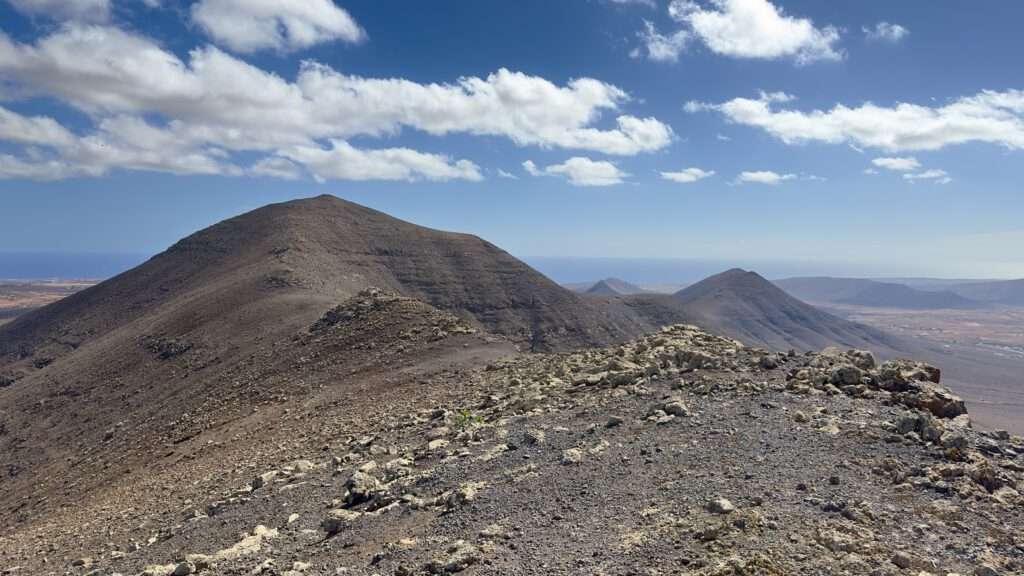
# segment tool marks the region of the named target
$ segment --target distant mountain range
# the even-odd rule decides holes
[[[815,303],[842,304],[886,308],[919,309],[967,309],[993,305],[1024,306],[1024,280],[989,281],[912,279],[900,281],[883,281],[852,278],[802,277],[779,280],[774,283],[795,297]]]
[[[875,307],[914,309],[964,309],[978,307],[981,303],[964,297],[948,289],[932,291],[919,290],[902,284],[872,280],[822,277],[794,278],[775,281],[775,284],[790,294],[807,302],[841,304]]]

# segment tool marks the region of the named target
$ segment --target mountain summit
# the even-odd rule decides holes
[[[270,205],[230,219],[188,236],[141,266],[50,307],[25,316],[3,329],[0,354],[44,347],[49,357],[125,326],[181,335],[196,330],[234,341],[257,314],[262,325],[293,329],[309,324],[321,311],[367,288],[380,288],[421,300],[535,350],[610,343],[635,334],[593,309],[592,305],[553,282],[499,248],[475,236],[432,230],[335,197],[325,196]],[[57,331],[63,345],[53,345]]]
[[[792,297],[775,285],[756,273],[736,268],[717,274],[677,292],[674,296],[692,317],[694,322],[709,330],[729,335],[746,343],[759,345],[774,349],[794,348],[800,350],[818,349],[834,345],[875,350],[883,354],[895,354],[902,344],[884,332],[831,315]]]

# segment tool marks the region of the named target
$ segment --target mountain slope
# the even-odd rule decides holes
[[[0,335],[0,356],[23,355],[41,346],[48,358],[124,326],[181,333],[217,322],[212,335],[230,337],[257,316],[260,323],[281,321],[298,327],[310,322],[319,310],[372,286],[392,290],[455,313],[487,329],[538,348],[598,344],[620,340],[633,334],[591,309],[589,304],[493,245],[474,236],[437,231],[417,226],[335,197],[322,197],[271,205],[225,221],[187,237],[139,267],[5,326]]]
[[[627,295],[643,293],[646,291],[623,280],[615,278],[606,278],[594,284],[586,292],[590,294],[611,295]]]
[[[964,297],[982,302],[1015,306],[1024,306],[1024,279],[959,284],[949,287],[950,290]]]
[[[680,303],[682,312],[703,328],[734,337],[749,345],[758,345],[773,349],[793,348],[807,350],[838,346],[870,349],[884,356],[893,355],[906,347],[897,338],[873,328],[845,320],[822,311],[791,296],[756,273],[733,269],[703,280],[676,293],[673,297]]]
[[[120,478],[101,492],[20,524],[0,523],[0,555],[9,574],[256,575],[417,575],[440,574],[546,576],[664,574],[668,565],[694,576],[830,574],[1019,574],[1024,567],[1020,552],[1024,513],[1018,489],[1024,486],[1024,439],[970,429],[960,401],[937,384],[936,370],[906,360],[878,365],[863,354],[769,354],[687,327],[678,326],[621,346],[554,355],[532,354],[412,376],[392,372],[393,384],[360,390],[324,387],[271,408],[272,417],[204,431],[172,448],[187,454],[147,473]],[[457,321],[406,298],[368,293],[327,314],[302,340],[391,345],[396,332],[366,333],[363,328],[423,314],[455,330]],[[907,524],[928,521],[927,538]],[[63,472],[70,481],[79,469]]]
[[[104,486],[131,470],[147,469],[153,453],[171,453],[170,461],[182,458],[190,439],[207,429],[222,429],[238,419],[264,421],[252,412],[317,387],[387,386],[387,378],[421,362],[458,361],[472,355],[488,358],[515,352],[510,342],[529,350],[559,349],[619,342],[649,327],[565,290],[503,251],[477,237],[422,228],[334,197],[321,197],[268,206],[225,221],[187,237],[135,269],[0,326],[0,470],[9,471],[0,498],[0,509],[23,515],[32,510],[19,503],[26,490],[50,506]],[[405,308],[398,327],[378,322],[395,344],[386,345],[380,332],[368,329],[362,338],[341,342],[307,338],[312,327],[338,306],[351,301],[374,287],[421,304]],[[442,313],[453,315],[476,333],[452,333],[442,324],[425,320]],[[69,465],[78,479],[73,490],[60,488]]]
[[[793,296],[802,300],[819,303],[847,304],[874,307],[885,307],[909,309],[964,309],[977,307],[979,304],[949,290],[929,291],[915,289],[901,284],[863,279],[820,277],[780,279],[774,283]]]

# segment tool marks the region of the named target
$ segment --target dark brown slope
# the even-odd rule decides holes
[[[268,206],[223,222],[185,238],[147,263],[86,291],[24,317],[0,329],[0,356],[30,356],[43,363],[89,340],[129,325],[141,335],[150,332],[185,333],[200,327],[217,337],[246,338],[245,329],[262,330],[270,323],[305,325],[325,308],[367,287],[379,287],[414,297],[535,348],[556,348],[615,342],[635,333],[635,329],[620,325],[499,248],[474,236],[430,230],[330,196]]]
[[[729,335],[748,344],[779,350],[789,349],[810,350],[836,346],[870,349],[884,356],[891,356],[909,348],[893,336],[873,328],[836,317],[794,298],[756,273],[733,269],[706,279],[675,294],[674,298],[680,305],[681,320],[692,322],[713,332]]]
[[[644,293],[645,290],[623,280],[615,278],[606,278],[596,283],[587,290],[587,294],[606,295],[627,295]]]
[[[422,347],[429,362],[466,357],[467,351],[482,349],[485,356],[512,352],[502,335],[526,349],[565,348],[620,341],[642,327],[564,289],[479,237],[422,228],[331,196],[268,206],[218,224],[186,238],[139,267],[0,327],[0,481],[0,519],[31,520],[36,497],[48,507],[105,486],[123,474],[145,473],[154,454],[173,461],[188,453],[189,441],[204,430],[213,434],[257,409],[326,386],[343,390],[373,382],[360,373],[391,374],[424,360],[422,355],[410,360]],[[385,354],[381,335],[371,330],[345,343],[310,341],[305,336],[324,314],[373,286],[423,304],[394,330],[394,353]],[[481,332],[471,337],[443,338],[444,330],[414,316],[433,316],[431,310],[454,314]],[[303,370],[313,362],[324,369]]]

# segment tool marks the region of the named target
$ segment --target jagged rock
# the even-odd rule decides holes
[[[561,461],[563,465],[574,465],[582,463],[584,456],[583,451],[577,448],[572,448],[563,451]]]
[[[251,482],[251,486],[253,490],[259,489],[275,480],[281,472],[277,470],[270,470],[272,471],[265,472],[255,477]]]
[[[524,434],[524,442],[529,445],[533,445],[544,444],[546,439],[545,431],[538,429],[527,429]]]
[[[345,509],[333,509],[328,511],[327,515],[321,523],[321,528],[329,535],[333,535],[338,533],[346,526],[353,521],[361,517],[361,513]]]
[[[660,409],[666,413],[673,416],[684,417],[689,416],[690,413],[688,408],[682,400],[677,398],[671,398],[661,404]]]
[[[479,549],[472,545],[462,540],[458,540],[451,546],[446,551],[444,556],[436,558],[427,565],[427,570],[433,574],[452,573],[461,572],[470,566],[479,562],[481,558]]]
[[[838,386],[854,385],[860,383],[862,376],[862,371],[854,365],[842,365],[832,369],[830,376],[830,382]]]
[[[353,505],[365,502],[372,499],[380,488],[380,483],[377,478],[365,472],[359,471],[355,471],[345,483],[345,487],[348,491],[346,501],[349,505]]]
[[[853,365],[863,371],[868,371],[874,369],[877,364],[875,357],[872,352],[864,350],[851,350],[846,353],[846,357],[851,361]]]
[[[735,511],[735,507],[729,499],[721,498],[716,498],[708,502],[706,506],[709,511],[718,514],[728,514]]]
[[[916,556],[904,551],[897,551],[892,557],[891,562],[898,567],[905,570],[929,571],[928,572],[934,571],[937,568],[934,562]]]

